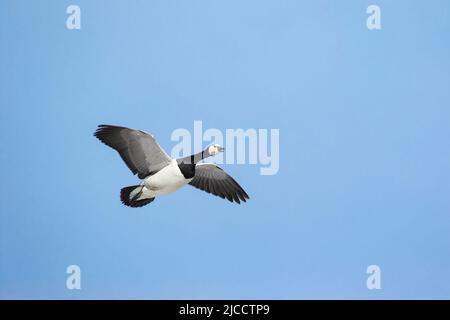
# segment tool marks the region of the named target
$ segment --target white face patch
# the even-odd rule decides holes
[[[209,154],[212,156],[213,156],[219,153],[221,148],[219,145],[215,144],[211,146],[208,149]]]
[[[208,150],[209,154],[213,156],[216,154],[217,154],[217,148],[213,145],[209,147]]]

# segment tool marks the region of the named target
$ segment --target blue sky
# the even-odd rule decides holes
[[[338,298],[343,299],[450,298],[450,41],[450,3],[446,1],[237,1],[0,1],[0,120],[1,165],[0,240],[0,298],[123,299],[271,299]],[[174,144],[169,137],[176,128],[192,129],[195,120],[202,120],[205,128],[280,128],[280,170],[275,176],[261,176],[256,165],[226,165],[222,166],[242,184],[252,199],[241,207],[187,186],[178,193],[159,198],[139,211],[124,207],[119,200],[119,189],[137,182],[116,153],[91,136],[98,123],[118,124],[150,131],[168,152]],[[370,32],[366,27],[366,7],[373,3],[381,7],[382,30]],[[75,263],[81,267],[82,290],[66,290],[66,267]],[[66,6],[77,3],[81,9],[81,30],[66,29]],[[382,290],[366,289],[367,265],[380,265]]]

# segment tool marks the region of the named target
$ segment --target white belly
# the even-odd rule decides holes
[[[143,191],[143,196],[151,197],[163,195],[173,192],[177,190],[191,181],[193,179],[185,179],[179,168],[177,163],[175,159],[169,165],[161,170],[155,174],[145,179],[142,183],[146,186]]]

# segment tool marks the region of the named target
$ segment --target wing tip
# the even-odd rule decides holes
[[[105,133],[105,131],[111,126],[107,125],[101,124],[100,125],[99,124],[93,134],[96,137],[100,139],[100,136]]]
[[[99,125],[98,125],[93,135],[94,136],[100,140],[100,141],[109,146],[105,139],[106,138],[110,135],[114,135],[116,132],[114,131],[124,129],[124,127],[117,126],[113,125],[101,124]]]

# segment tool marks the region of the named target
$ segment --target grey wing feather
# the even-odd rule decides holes
[[[208,163],[196,164],[195,175],[193,179],[189,184],[199,189],[228,200],[234,202],[240,203],[240,201],[246,202],[249,197],[242,187],[229,175],[222,169],[214,164]]]
[[[142,131],[123,127],[107,125],[99,125],[94,136],[107,145],[116,150],[133,174],[138,174],[139,179],[142,179],[157,172],[169,164],[172,160],[158,144],[152,136]]]

